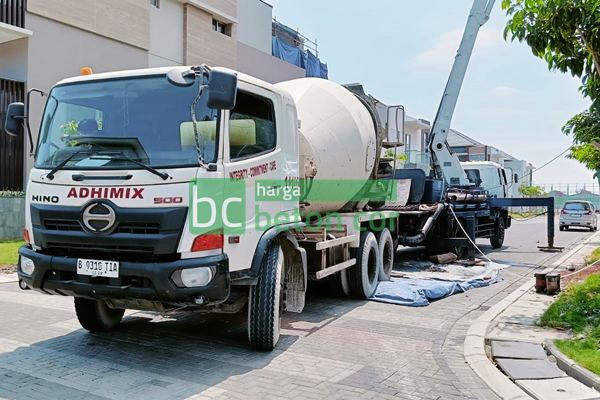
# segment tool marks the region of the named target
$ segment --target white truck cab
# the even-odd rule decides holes
[[[499,198],[505,198],[509,197],[509,188],[511,184],[507,179],[509,175],[503,167],[496,163],[488,161],[469,161],[460,163],[465,171],[471,183],[475,184],[479,181],[478,185],[487,191],[491,196]]]

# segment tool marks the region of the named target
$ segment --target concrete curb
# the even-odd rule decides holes
[[[9,273],[7,274],[0,274],[0,283],[7,283],[18,282],[18,278],[17,273]]]
[[[544,344],[548,353],[556,358],[557,366],[568,375],[581,383],[598,391],[600,391],[600,377],[592,372],[581,366],[568,357],[557,348],[552,341],[546,341]]]
[[[531,396],[517,386],[492,363],[485,353],[485,344],[487,328],[495,318],[535,285],[535,280],[530,280],[496,304],[477,319],[471,326],[466,335],[464,345],[464,356],[469,365],[478,376],[501,398],[507,400],[531,400]]]

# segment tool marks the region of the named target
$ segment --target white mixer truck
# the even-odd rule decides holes
[[[462,178],[426,177],[424,171],[396,169],[394,158],[383,158],[384,149],[402,145],[403,107],[382,107],[358,85],[342,86],[322,79],[300,79],[273,85],[231,70],[202,66],[152,69],[85,75],[60,81],[48,94],[27,189],[25,240],[29,242],[19,249],[19,287],[54,295],[73,296],[78,320],[89,331],[108,331],[120,323],[126,309],[155,311],[188,310],[222,313],[248,312],[248,336],[253,348],[272,349],[279,339],[282,313],[303,311],[308,279],[327,279],[337,292],[362,299],[372,297],[379,279],[389,279],[397,244],[472,251],[473,240],[488,237],[495,248],[502,246],[505,228],[511,223],[504,206],[495,206],[483,189],[463,184],[469,178],[438,145],[435,134],[430,141],[436,152],[432,159],[438,175],[447,168]],[[7,110],[5,129],[11,135],[23,135],[29,119],[28,106],[14,102]],[[482,12],[473,12],[470,21]]]
[[[327,185],[315,185],[312,192],[335,193],[348,179],[365,182],[379,178],[380,155],[389,139],[370,96],[352,93],[340,85],[321,79],[302,79],[273,85],[231,70],[202,68],[168,68],[85,75],[61,81],[49,92],[27,190],[26,244],[20,249],[19,276],[21,287],[57,295],[74,296],[76,313],[83,327],[91,331],[105,331],[117,326],[127,308],[163,312],[175,309],[200,308],[207,312],[235,313],[247,306],[249,339],[254,348],[271,349],[276,345],[283,311],[302,312],[307,280],[329,277],[340,290],[359,298],[372,296],[379,277],[389,278],[397,234],[391,218],[399,219],[393,210],[362,212],[369,201],[330,201],[258,201],[255,186],[274,179],[286,186],[302,181],[325,180]],[[245,191],[245,218],[239,231],[210,230],[199,235],[197,229],[211,219],[211,211],[202,210],[202,199],[219,197],[194,183],[207,182],[219,185],[235,183]],[[13,104],[9,106],[6,132],[23,135],[24,104]],[[335,211],[339,219],[334,226],[315,228],[326,213]],[[371,220],[382,224],[376,235],[368,229]],[[400,115],[401,109],[390,109],[390,115]]]

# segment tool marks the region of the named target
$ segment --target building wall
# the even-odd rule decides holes
[[[29,38],[28,55],[28,89],[37,88],[47,92],[60,80],[80,74],[80,68],[86,66],[92,68],[95,73],[143,68],[148,66],[148,52],[141,49],[48,19],[31,14],[26,15],[28,29],[33,31],[34,35]],[[32,134],[36,143],[45,100],[33,94],[30,108]],[[34,165],[32,157],[27,157],[26,172]]]
[[[33,14],[47,18],[137,47],[148,50],[150,42],[150,2],[145,0],[27,0],[27,12]],[[27,20],[26,28],[33,30]]]
[[[0,78],[2,78],[24,82],[27,81],[27,66],[28,44],[28,38],[21,39],[0,44]]]
[[[272,52],[272,6],[260,0],[238,0],[238,41],[270,55]]]
[[[239,71],[266,81],[270,83],[276,83],[293,79],[301,78],[306,76],[306,71],[294,65],[271,56],[270,53],[266,53],[240,42],[237,45],[237,68]]]
[[[217,32],[212,29],[212,23],[213,17],[210,13],[189,4],[184,4],[184,64],[191,65],[207,64],[213,67],[218,66],[237,69],[237,24],[232,24],[230,36]],[[224,1],[225,5],[231,3],[229,1]]]
[[[204,8],[207,10],[214,9],[233,18],[237,18],[238,8],[238,0],[184,0],[190,3],[196,5],[200,8]]]
[[[156,67],[176,65],[183,65],[184,56],[183,51],[184,24],[183,21],[183,4],[175,0],[164,0],[160,1],[160,8],[150,7],[150,38],[148,67]]]

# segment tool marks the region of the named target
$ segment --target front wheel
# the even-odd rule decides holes
[[[125,311],[124,309],[111,309],[104,300],[94,300],[76,297],[74,299],[75,308],[77,317],[82,327],[91,332],[106,332],[111,330],[117,326],[121,321]]]
[[[497,221],[495,225],[494,233],[490,240],[492,248],[497,249],[502,247],[504,241],[505,235],[505,227],[504,220],[501,216]]]
[[[268,248],[261,266],[257,284],[250,287],[248,313],[248,336],[252,347],[259,350],[272,350],[276,345],[280,337],[281,319],[284,310],[283,287],[284,255],[280,244],[273,242]]]

